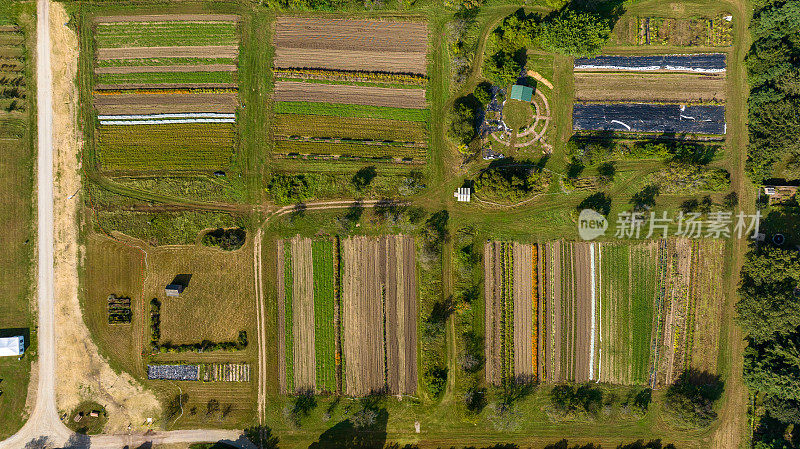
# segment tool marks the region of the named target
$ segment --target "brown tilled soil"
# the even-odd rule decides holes
[[[362,49],[378,52],[427,52],[428,25],[423,22],[360,20],[282,16],[277,19],[274,41],[276,47],[303,48],[342,50]]]
[[[138,94],[100,95],[95,95],[95,106],[99,115],[114,115],[119,114],[130,115],[164,113],[193,113],[197,112],[234,113],[238,103],[237,94],[233,93],[165,94]]]
[[[425,89],[400,89],[342,85],[281,81],[275,84],[275,101],[300,101],[380,106],[385,107],[396,107],[418,109],[426,108]]]
[[[665,382],[670,385],[683,372],[685,365],[687,337],[687,331],[686,327],[689,308],[689,291],[691,284],[692,247],[690,239],[680,238],[675,241],[676,258],[675,268],[672,274],[671,289],[670,295],[672,299],[671,317],[673,325],[672,340],[672,355],[667,361],[667,368],[665,374]]]
[[[574,355],[575,365],[574,378],[576,382],[585,382],[590,380],[589,375],[591,328],[591,274],[590,243],[581,242],[574,245],[575,286],[576,290],[575,301],[575,351]]]
[[[285,327],[285,277],[284,268],[285,264],[284,253],[284,240],[278,240],[277,245],[276,273],[277,273],[276,285],[277,293],[277,343],[278,377],[279,391],[283,394],[288,393],[286,371]]]
[[[296,237],[291,240],[293,285],[293,333],[294,345],[293,349],[294,363],[294,382],[296,391],[315,390],[316,386],[315,331],[314,311],[313,266],[311,239]]]
[[[164,73],[187,72],[232,72],[237,70],[237,66],[232,64],[210,64],[204,65],[201,64],[197,65],[174,65],[152,66],[132,66],[110,67],[99,67],[95,68],[95,74],[119,74],[142,73]]]
[[[416,260],[416,249],[414,239],[404,235],[402,239],[403,250],[402,255],[402,278],[398,284],[403,283],[402,310],[398,309],[400,318],[397,320],[400,324],[398,335],[402,336],[400,355],[400,393],[407,394],[415,394],[417,389],[417,293]]]
[[[240,21],[239,15],[213,14],[162,14],[160,15],[113,15],[96,17],[92,18],[95,23],[135,22],[183,21],[188,22],[225,22]]]
[[[658,102],[679,102],[683,103],[706,102],[726,102],[726,78],[724,74],[654,73],[602,72],[589,72],[575,71],[575,101],[605,102],[612,101],[633,102],[637,101]]]
[[[108,48],[98,48],[96,51],[97,60],[118,59],[169,58],[234,58],[238,56],[238,47],[234,45],[219,45],[217,46],[180,46],[158,47],[130,47]]]
[[[402,278],[402,240],[392,236],[387,236],[384,240],[386,256],[384,265],[385,287],[386,342],[387,384],[389,391],[400,391],[400,378],[406,374],[400,367],[404,366],[405,360],[405,354],[400,355],[400,346],[405,343],[402,339],[405,322],[403,313],[404,305],[403,299],[404,289],[402,285],[398,286],[398,277]]]
[[[547,306],[546,296],[549,292],[549,288],[546,284],[544,274],[547,268],[546,261],[546,251],[545,246],[537,243],[537,257],[536,271],[538,304],[537,311],[537,346],[535,349],[537,352],[537,377],[540,382],[545,380],[546,373],[545,370],[545,361],[546,357],[545,353],[547,346],[547,333],[549,329],[546,326],[546,322],[545,317],[549,310]]]
[[[532,282],[533,278],[533,250],[531,245],[513,243],[513,278],[514,324],[514,377],[524,379],[531,379],[535,372],[533,364],[533,314],[532,299],[534,294]]]
[[[274,66],[278,68],[306,68],[355,71],[426,74],[427,60],[425,52],[392,52],[386,51],[378,52],[358,50],[325,50],[310,48],[296,48],[280,47],[275,50]]]

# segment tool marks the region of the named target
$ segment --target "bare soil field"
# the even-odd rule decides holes
[[[237,95],[233,93],[163,94],[149,94],[136,93],[132,94],[95,95],[94,104],[99,115],[116,115],[120,114],[131,115],[166,113],[197,113],[201,112],[220,113],[233,113],[238,103]]]
[[[153,14],[149,15],[120,15],[98,16],[93,18],[94,23],[142,22],[177,21],[190,22],[208,22],[212,21],[227,22],[236,22],[240,20],[240,16],[236,15],[216,14]]]
[[[416,354],[417,343],[416,268],[414,239],[404,236],[388,236],[377,238],[359,236],[342,240],[342,321],[345,394],[360,396],[386,389],[393,394],[415,394],[417,387],[417,375]]]
[[[238,56],[238,47],[233,45],[214,45],[212,46],[180,46],[158,47],[140,47],[98,48],[95,53],[98,60],[118,59],[171,58],[234,58]]]
[[[232,64],[209,64],[205,65],[173,65],[151,66],[129,66],[107,67],[99,67],[95,68],[95,74],[117,74],[140,73],[169,73],[192,72],[222,72],[226,71],[233,72],[237,70],[237,66]]]
[[[426,109],[425,89],[402,89],[326,84],[282,81],[275,84],[275,101],[299,101],[364,105],[368,105],[384,107],[399,107],[415,109]]]
[[[514,259],[513,272],[514,277],[513,288],[514,314],[514,376],[519,379],[532,379],[536,372],[533,362],[533,352],[537,349],[534,345],[533,322],[536,318],[533,314],[533,306],[532,299],[536,293],[533,286],[536,262],[533,258],[534,250],[533,245],[514,243],[513,248]]]
[[[275,53],[274,66],[280,68],[306,68],[355,71],[405,73],[425,74],[427,65],[426,52],[376,52],[360,50],[337,50],[306,48],[294,48],[278,47]]]
[[[285,246],[283,241],[279,240],[277,244],[276,272],[277,274],[276,288],[277,298],[277,363],[279,391],[282,394],[288,394],[287,380],[286,357],[286,331],[285,308],[285,274],[284,269],[285,263],[284,254]]]
[[[277,19],[275,34],[275,47],[333,49],[346,49],[362,48],[378,52],[390,51],[401,52],[427,52],[427,23],[421,22],[361,20],[283,16]]]
[[[574,381],[579,382],[585,382],[590,380],[589,373],[591,330],[591,320],[593,311],[591,307],[591,292],[592,286],[590,250],[590,243],[580,242],[574,245],[575,301],[575,349],[574,358],[575,362]]]
[[[601,72],[575,71],[575,100],[586,102],[669,102],[692,103],[723,103],[726,99],[726,74],[654,73]]]
[[[724,244],[716,239],[702,242],[695,251],[695,261],[692,272],[693,297],[696,302],[694,315],[688,324],[689,341],[691,345],[691,354],[687,357],[691,366],[700,370],[714,373],[718,372],[718,361],[721,323],[720,316],[725,300],[723,288],[719,280],[721,275],[724,271]]]
[[[296,391],[316,391],[315,327],[314,316],[314,298],[313,265],[311,239],[298,237],[291,239],[293,286],[293,322],[294,348],[293,352],[294,360],[294,385]]]

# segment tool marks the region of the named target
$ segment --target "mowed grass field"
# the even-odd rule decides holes
[[[144,264],[144,254],[128,240],[116,241],[104,236],[90,235],[87,242],[85,295],[82,299],[85,319],[102,354],[108,357],[113,367],[130,373],[158,395],[165,404],[178,394],[178,387],[188,395],[188,402],[183,404],[187,412],[173,423],[168,423],[168,428],[212,427],[241,428],[251,423],[255,411],[257,368],[257,357],[252,250],[252,242],[234,253],[198,246],[176,246],[148,249],[147,269]],[[152,381],[146,379],[147,362],[154,363],[181,363],[242,362],[251,364],[251,382],[184,382]],[[149,312],[152,297],[161,300],[161,342],[184,343],[198,343],[205,339],[216,341],[235,341],[241,329],[247,332],[249,342],[246,350],[233,352],[183,353],[159,354],[148,356],[150,339]],[[107,325],[107,296],[113,294],[131,297],[133,317],[130,325]],[[179,274],[192,274],[189,285],[179,298],[165,298],[164,287]],[[222,410],[231,405],[230,411],[223,419],[219,413],[206,416],[206,405],[211,398],[219,401]],[[192,407],[196,407],[196,414],[189,413]]]
[[[4,156],[0,162],[0,188],[4,192],[0,199],[0,224],[4,231],[0,236],[3,255],[0,260],[0,337],[24,335],[26,339],[26,354],[19,360],[15,357],[0,357],[0,440],[14,434],[25,422],[24,408],[26,403],[31,365],[37,355],[34,308],[32,304],[35,300],[35,250],[36,246],[35,217],[35,195],[34,191],[36,152],[35,82],[31,83],[35,66],[23,55],[35,47],[35,4],[22,4],[6,2],[0,5],[0,27],[11,31],[0,33],[0,57],[14,73],[4,72],[0,87],[6,88],[5,79],[24,79],[18,99],[6,97],[0,103],[0,152]],[[12,102],[19,106],[12,111],[7,111]]]

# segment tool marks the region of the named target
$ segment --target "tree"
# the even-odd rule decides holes
[[[377,171],[375,166],[371,166],[362,168],[352,177],[351,182],[357,191],[361,191],[365,189],[373,180],[377,175]]]
[[[607,217],[611,210],[611,197],[604,192],[598,192],[589,196],[583,200],[581,202],[577,207],[577,211],[579,212],[585,209],[591,209]]]
[[[608,21],[599,15],[585,12],[579,12],[569,9],[565,9],[551,19],[543,23],[539,29],[538,42],[544,48],[551,51],[577,57],[589,57],[599,55],[602,47],[609,38],[611,33],[611,29]]]
[[[689,369],[683,372],[673,384],[668,387],[666,395],[666,408],[676,417],[688,424],[703,427],[709,425],[717,416],[713,409],[713,405],[722,395],[724,385],[719,376],[693,369]]]
[[[278,449],[279,445],[279,441],[278,437],[273,435],[270,427],[263,425],[259,426],[256,426],[245,429],[244,433],[245,437],[259,449]]]
[[[492,99],[492,85],[487,82],[480,82],[475,88],[473,92],[474,97],[484,106],[488,105]]]
[[[800,282],[800,253],[794,250],[789,250],[767,246],[752,249],[748,254],[741,270],[741,282],[739,290],[740,301],[735,305],[738,315],[737,320],[755,343],[759,343],[771,338],[775,335],[789,335],[800,325],[800,298],[796,292]]]
[[[274,174],[269,182],[267,189],[268,192],[276,203],[285,204],[307,201],[314,198],[317,187],[317,179],[311,175],[302,174],[296,175]]]
[[[207,403],[206,410],[206,416],[209,416],[219,411],[220,409],[220,404],[218,400],[214,399],[210,399]]]
[[[448,134],[452,140],[459,144],[468,145],[476,136],[476,110],[480,106],[474,96],[470,95],[456,100],[450,113],[449,120],[450,125],[448,129]]]
[[[793,332],[785,335],[781,334],[777,335],[772,339],[760,342],[751,342],[745,350],[744,375],[745,382],[751,390],[765,392],[781,400],[800,401],[800,327]]]

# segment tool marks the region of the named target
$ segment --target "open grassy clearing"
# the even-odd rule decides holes
[[[670,103],[674,102],[687,103],[724,103],[726,99],[727,82],[724,74],[647,73],[620,73],[588,72],[583,71],[575,73],[575,100],[590,102],[657,102]]]
[[[168,404],[179,392],[176,382],[146,380],[147,363],[248,363],[254,368],[257,351],[254,314],[242,312],[255,310],[252,276],[252,247],[249,242],[240,251],[230,252],[199,246],[148,248],[147,264],[145,269],[144,254],[127,239],[117,241],[93,234],[87,241],[86,287],[82,300],[85,320],[102,353],[108,358],[113,367],[130,373],[158,395],[159,399]],[[255,381],[245,382],[180,382],[181,391],[188,396],[183,416],[176,415],[163,424],[168,428],[225,427],[236,428],[252,421],[255,410]],[[196,343],[205,338],[214,341],[235,340],[240,329],[246,331],[251,344],[241,351],[232,352],[180,353],[148,355],[150,338],[150,298],[159,298],[161,302],[161,341]],[[107,296],[111,293],[132,298],[132,324],[124,325],[109,325],[107,321]],[[179,298],[165,298],[164,287],[179,274],[191,274],[187,287]],[[207,403],[213,399],[220,403],[219,411],[207,413]]]
[[[230,165],[236,138],[236,128],[229,124],[191,124],[138,125],[102,125],[98,127],[98,166],[104,170],[135,170],[142,171],[168,168],[172,170],[213,170],[224,169]]]
[[[396,107],[380,107],[365,105],[321,103],[297,101],[298,102],[275,102],[275,112],[278,114],[300,114],[345,117],[410,121],[421,122],[426,122],[430,115],[428,110]]]
[[[424,125],[419,122],[358,118],[353,118],[292,114],[278,114],[275,118],[275,137],[286,138],[292,136],[342,138],[378,140],[389,140],[399,142],[414,142],[425,143],[427,135],[427,131]]]
[[[162,245],[194,244],[199,238],[200,232],[211,229],[237,227],[242,224],[241,220],[226,213],[193,211],[165,211],[139,212],[123,210],[99,210],[94,212],[94,222],[95,230],[99,232],[109,232],[116,231],[141,240],[155,246]]]

